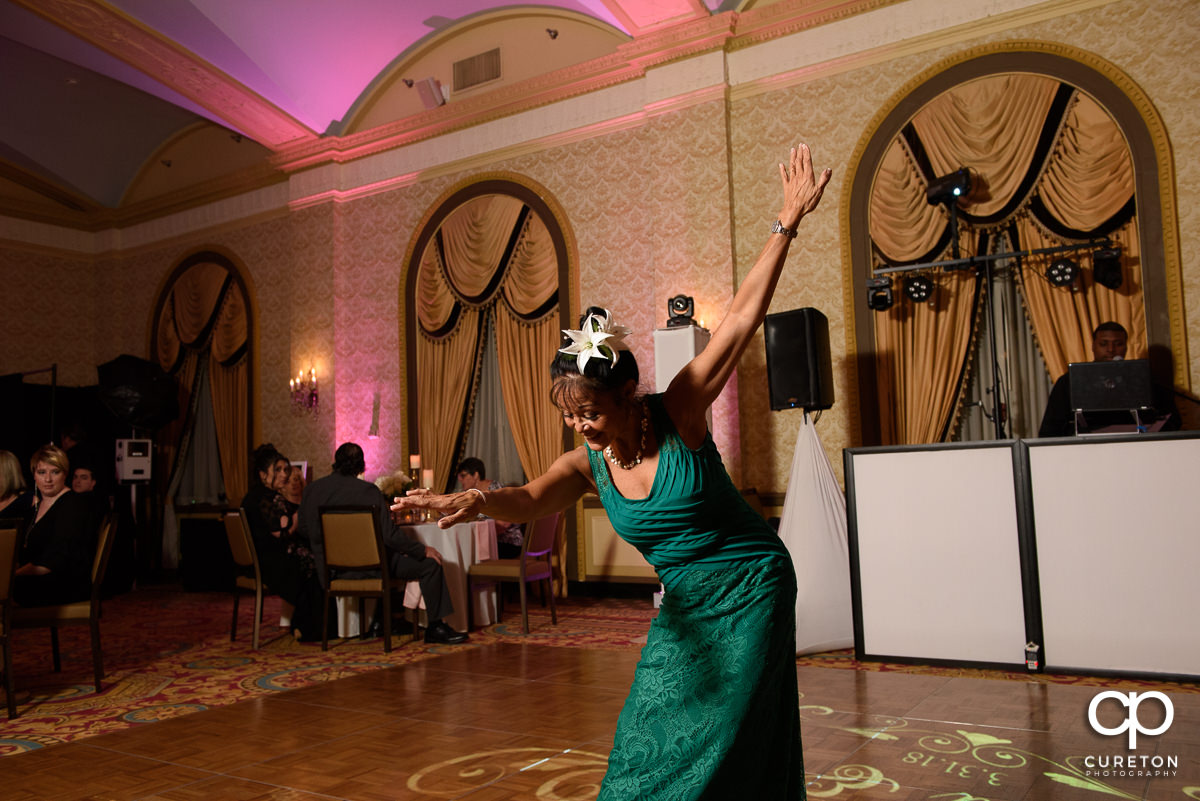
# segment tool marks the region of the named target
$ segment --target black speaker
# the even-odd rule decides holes
[[[834,402],[828,321],[824,314],[813,308],[808,307],[790,311],[767,315],[764,324],[766,356],[770,401],[772,410],[803,408],[807,410],[822,410],[831,408]]]

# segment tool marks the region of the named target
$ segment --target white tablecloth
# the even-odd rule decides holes
[[[469,566],[498,555],[495,526],[491,518],[465,523],[459,523],[447,529],[440,528],[434,523],[401,526],[404,533],[437,550],[442,556],[443,568],[455,611],[445,619],[451,629],[468,631],[467,598],[468,594],[467,571]],[[488,625],[496,621],[496,585],[482,585],[471,592],[471,602],[474,606],[474,622],[478,625]],[[407,586],[404,605],[409,608],[424,609],[419,587],[414,581]]]

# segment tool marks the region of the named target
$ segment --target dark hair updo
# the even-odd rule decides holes
[[[279,452],[272,443],[264,443],[257,447],[251,455],[252,471],[251,480],[259,485],[263,485],[259,474],[268,472],[275,463],[283,458]]]
[[[637,385],[640,379],[639,367],[632,351],[618,349],[616,365],[606,356],[593,356],[587,360],[584,372],[580,374],[577,355],[557,352],[550,368],[552,383],[550,395],[553,403],[561,408],[582,394],[610,393],[619,394],[630,379]],[[587,322],[587,318],[592,315],[612,317],[608,309],[592,305],[584,311],[579,320],[580,330]],[[564,334],[561,345],[565,347],[571,344],[572,340]]]

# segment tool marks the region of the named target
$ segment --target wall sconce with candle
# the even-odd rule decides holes
[[[306,411],[315,416],[319,414],[319,399],[318,382],[315,369],[311,367],[306,378],[304,371],[300,371],[295,379],[290,379],[289,383],[291,400],[294,410],[298,412]]]

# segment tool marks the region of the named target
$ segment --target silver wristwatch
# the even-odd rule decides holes
[[[789,238],[795,238],[797,235],[797,230],[784,227],[780,220],[777,219],[771,227],[771,233],[779,233],[783,234]]]

